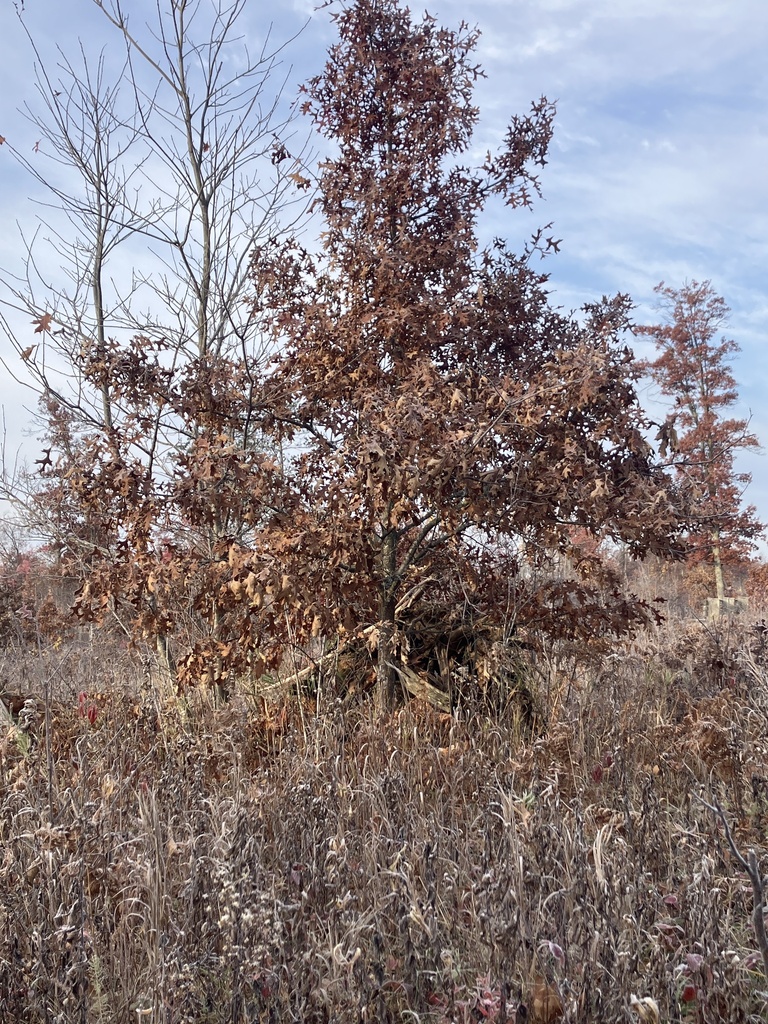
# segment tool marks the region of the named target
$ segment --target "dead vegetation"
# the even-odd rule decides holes
[[[468,702],[450,714],[413,700],[387,718],[374,718],[369,698],[350,705],[332,690],[270,703],[240,693],[218,710],[200,692],[183,699],[128,683],[125,655],[50,649],[33,662],[4,655],[5,690],[21,678],[33,699],[28,718],[4,723],[0,767],[2,886],[0,892],[0,1017],[6,1022],[82,1022],[431,1021],[598,1022],[653,1018],[653,999],[664,1022],[764,1020],[767,985],[752,925],[752,887],[705,801],[722,805],[737,848],[763,862],[768,824],[768,690],[761,634],[690,626],[603,661],[600,671],[549,664],[551,718],[532,734],[511,701],[495,711]]]

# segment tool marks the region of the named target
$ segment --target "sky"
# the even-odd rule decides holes
[[[618,291],[630,293],[637,305],[636,322],[655,322],[654,288],[660,281],[677,288],[687,280],[708,280],[733,310],[727,334],[742,347],[733,364],[741,395],[735,414],[746,417],[763,445],[768,446],[768,89],[768,4],[763,0],[438,0],[411,6],[418,15],[425,8],[448,28],[465,21],[481,30],[477,57],[485,72],[475,96],[482,115],[474,144],[478,156],[499,142],[509,119],[543,94],[556,102],[558,111],[549,161],[541,176],[543,199],[508,224],[493,222],[492,233],[516,238],[552,221],[554,237],[563,239],[560,254],[547,262],[554,302],[570,310]],[[322,70],[325,52],[336,36],[330,17],[310,0],[280,0],[272,6],[249,0],[243,25],[248,41],[257,46],[271,24],[272,40],[291,39],[283,53],[286,101],[294,97],[301,82]],[[30,154],[36,139],[17,109],[25,102],[35,105],[33,58],[12,0],[0,0],[0,133]],[[55,46],[74,54],[81,41],[88,55],[113,41],[93,0],[25,0],[23,16],[46,61],[56,60]],[[37,189],[0,148],[0,267],[19,267],[18,223],[28,234],[35,226]],[[23,435],[34,399],[12,383],[0,366],[0,401],[4,407],[8,449],[37,458],[39,444]],[[738,468],[754,475],[746,496],[768,523],[768,464],[765,453],[751,453],[738,460]],[[135,26],[153,14],[152,0],[124,0]],[[640,395],[649,409],[662,413],[650,385]],[[635,345],[643,357],[652,354],[646,343]],[[8,356],[7,343],[0,335],[0,354]],[[13,321],[21,333],[32,328]]]

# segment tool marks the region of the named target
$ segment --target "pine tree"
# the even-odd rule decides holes
[[[664,319],[660,324],[639,327],[638,333],[653,339],[659,355],[641,365],[664,395],[674,401],[674,410],[659,432],[661,452],[674,469],[690,505],[692,525],[689,536],[692,559],[709,561],[713,568],[717,600],[721,601],[725,593],[722,564],[743,558],[754,546],[754,539],[762,535],[765,527],[757,520],[755,506],[743,506],[743,493],[752,476],[735,468],[738,452],[760,448],[758,438],[750,432],[748,419],[729,417],[727,412],[738,402],[738,389],[731,365],[732,357],[741,350],[735,341],[718,336],[728,321],[730,311],[722,297],[716,294],[710,282],[690,281],[677,290],[661,283],[656,289]]]

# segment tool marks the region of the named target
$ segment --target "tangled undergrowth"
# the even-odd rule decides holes
[[[386,720],[376,720],[366,700],[349,709],[336,695],[265,705],[240,694],[218,710],[200,693],[182,700],[121,682],[119,662],[81,653],[73,662],[53,650],[37,658],[38,687],[3,728],[0,767],[0,1020],[19,1023],[336,1022],[602,1022],[654,1020],[701,1024],[765,1019],[768,985],[751,925],[752,890],[706,801],[721,803],[739,849],[755,848],[760,863],[768,844],[768,677],[761,633],[693,625],[614,655],[590,671],[551,665],[538,674],[551,713],[538,735],[526,735],[512,707],[493,716],[466,708],[448,716],[414,700]]]

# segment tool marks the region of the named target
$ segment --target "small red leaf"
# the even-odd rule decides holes
[[[683,1002],[690,1003],[696,1001],[697,995],[697,991],[695,985],[689,983],[684,986],[681,995],[681,999]]]

